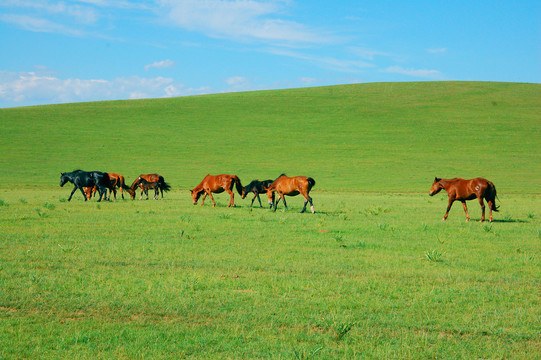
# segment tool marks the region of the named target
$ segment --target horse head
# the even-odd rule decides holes
[[[435,179],[429,192],[429,195],[432,196],[436,195],[438,193],[443,189],[443,185],[441,184],[441,180],[443,179],[435,177]]]
[[[69,177],[64,173],[61,173],[60,182],[60,186],[62,187],[69,181]]]
[[[136,195],[135,189],[134,189],[127,187],[125,188],[124,188],[130,195],[131,199],[133,200],[135,197],[135,193]]]
[[[193,205],[197,205],[198,200],[204,191],[203,189],[194,189],[190,191],[192,192],[191,193],[193,201]]]
[[[247,187],[243,187],[242,189],[241,196],[242,200],[243,198],[244,200],[247,195],[248,194]]]

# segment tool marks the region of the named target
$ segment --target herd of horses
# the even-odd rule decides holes
[[[234,188],[243,199],[250,193],[254,194],[250,206],[253,206],[256,197],[261,208],[263,206],[259,195],[266,193],[270,207],[276,211],[278,205],[281,200],[286,210],[288,209],[285,196],[295,196],[300,194],[306,199],[301,213],[305,212],[308,203],[310,203],[311,212],[315,213],[312,198],[308,195],[315,184],[314,178],[303,176],[288,177],[284,173],[274,180],[270,179],[262,181],[256,180],[251,181],[247,186],[243,186],[238,176],[226,174],[214,175],[208,174],[191,192],[193,202],[195,206],[201,197],[201,205],[204,205],[204,201],[208,195],[216,207],[216,203],[212,194],[226,192],[231,196],[228,207],[235,206],[234,199]],[[108,173],[97,171],[89,171],[76,170],[71,172],[61,173],[60,186],[62,187],[68,182],[73,183],[74,187],[68,199],[70,201],[74,193],[79,189],[83,194],[85,201],[90,200],[98,191],[99,197],[97,201],[110,199],[111,193],[116,201],[116,188],[120,189],[121,195],[124,200],[123,189],[130,194],[131,199],[135,199],[137,188],[141,191],[140,200],[145,193],[147,201],[149,199],[148,190],[154,190],[154,196],[156,200],[171,188],[160,174],[140,174],[129,187],[125,183],[123,176],[115,173]],[[445,221],[454,202],[459,200],[462,204],[466,215],[466,221],[471,220],[466,205],[467,200],[478,199],[482,210],[481,222],[485,221],[485,199],[489,208],[489,222],[493,221],[492,211],[499,211],[495,201],[497,195],[495,185],[490,181],[480,177],[468,180],[459,178],[445,179],[436,177],[429,192],[430,197],[443,190],[447,191],[449,199],[447,209],[443,219]],[[107,198],[107,190],[109,190],[109,198]]]

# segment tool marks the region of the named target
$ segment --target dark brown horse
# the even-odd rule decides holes
[[[149,199],[148,192],[149,189],[154,189],[154,200],[158,200],[160,191],[160,182],[149,182],[143,178],[141,176],[135,185],[141,187],[146,196],[146,200],[148,200]],[[128,191],[130,192],[133,190],[129,189]]]
[[[129,189],[125,184],[124,176],[114,173],[107,173],[110,181],[110,185],[109,189],[111,194],[112,191],[115,201],[116,199],[116,188],[119,187],[121,194],[123,200],[124,198],[123,193],[123,189]],[[84,189],[88,200],[90,200],[97,190],[96,186],[92,187],[87,187]],[[109,198],[110,200],[110,194]]]
[[[301,213],[305,212],[307,204],[310,201],[311,208],[311,212],[315,213],[311,196],[310,198],[309,193],[315,184],[315,180],[313,178],[304,176],[289,177],[284,174],[282,174],[266,189],[269,197],[275,192],[280,196],[274,205],[274,211],[276,211],[278,203],[282,200],[287,211],[287,204],[284,196],[295,196],[301,193],[305,198],[304,206]]]
[[[436,177],[430,190],[429,195],[432,196],[444,189],[448,194],[449,200],[446,212],[443,218],[444,222],[447,218],[452,205],[455,200],[461,201],[466,215],[466,221],[470,220],[466,204],[466,200],[471,200],[477,198],[480,204],[482,211],[481,222],[485,221],[485,210],[484,199],[486,200],[490,210],[489,215],[490,222],[493,222],[492,211],[498,211],[498,207],[496,207],[495,200],[497,194],[494,184],[490,181],[483,178],[476,178],[469,180],[465,180],[460,178],[446,179],[442,179]]]
[[[265,188],[272,184],[273,180],[265,180],[263,181],[253,180],[250,184],[242,188],[242,192],[241,196],[243,200],[246,197],[248,193],[253,192],[254,196],[251,202],[251,208],[253,205],[253,201],[257,198],[260,204],[260,208],[262,205],[259,194],[266,192]],[[268,202],[271,208],[274,203],[274,191],[268,198]]]
[[[214,207],[217,206],[211,193],[221,193],[225,191],[230,194],[230,201],[228,207],[235,206],[234,199],[233,186],[235,186],[239,195],[242,195],[242,185],[240,179],[236,175],[223,174],[219,175],[206,175],[199,185],[192,189],[191,193],[194,205],[196,205],[200,196],[203,195],[201,205],[203,206],[206,195],[210,196]]]
[[[153,174],[142,174],[138,176],[127,191],[128,191],[132,199],[135,198],[137,186],[141,188],[140,200],[143,198],[144,188],[140,181],[141,178],[151,183],[155,182],[158,183],[161,194],[163,200],[163,192],[166,191],[166,192],[170,190],[169,184],[165,183],[164,178],[160,175],[155,173]]]

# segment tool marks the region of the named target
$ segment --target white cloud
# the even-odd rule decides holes
[[[61,33],[74,36],[81,36],[83,32],[42,18],[38,18],[30,16],[25,15],[9,14],[0,15],[0,21],[13,24],[21,27],[27,30],[37,32],[57,33]]]
[[[349,50],[354,54],[358,56],[363,59],[372,61],[373,60],[374,60],[376,56],[385,57],[396,57],[396,55],[367,48],[359,47],[350,47]]]
[[[176,64],[171,60],[167,59],[167,60],[160,61],[149,64],[144,67],[146,71],[149,71],[150,68],[169,68],[174,66]]]
[[[239,1],[217,0],[161,0],[162,9],[166,12],[170,21],[175,25],[188,30],[201,32],[214,37],[229,38],[237,40],[248,39],[289,43],[321,43],[329,40],[326,36],[317,33],[303,24],[278,18],[283,9],[284,1],[259,1],[251,0]]]
[[[384,72],[401,74],[404,75],[413,77],[434,79],[442,77],[442,73],[436,70],[420,69],[406,69],[399,66],[391,66],[382,71]]]
[[[210,93],[211,89],[204,87],[197,89],[190,89],[170,78],[159,77],[149,78],[143,78],[136,76],[117,78],[112,80],[92,79],[62,79],[54,76],[38,74],[34,72],[19,73],[0,71],[0,106],[17,106],[41,104],[122,99],[157,98]]]
[[[332,57],[312,55],[289,50],[279,49],[271,49],[267,52],[277,55],[286,56],[307,61],[321,67],[333,70],[333,71],[348,72],[354,73],[373,66],[373,64],[360,60],[353,60],[336,58]]]
[[[2,1],[0,5],[9,8],[23,10],[25,15],[28,15],[28,11],[35,11],[38,16],[42,17],[46,14],[51,15],[59,15],[64,16],[70,19],[70,21],[85,24],[91,24],[96,22],[99,18],[99,14],[94,8],[87,6],[75,4],[67,4],[63,1],[57,2],[44,1],[26,0],[10,0],[6,1]]]

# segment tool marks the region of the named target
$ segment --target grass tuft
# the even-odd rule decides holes
[[[425,259],[431,262],[439,262],[443,261],[444,252],[434,249],[435,250],[430,250],[425,252]]]

